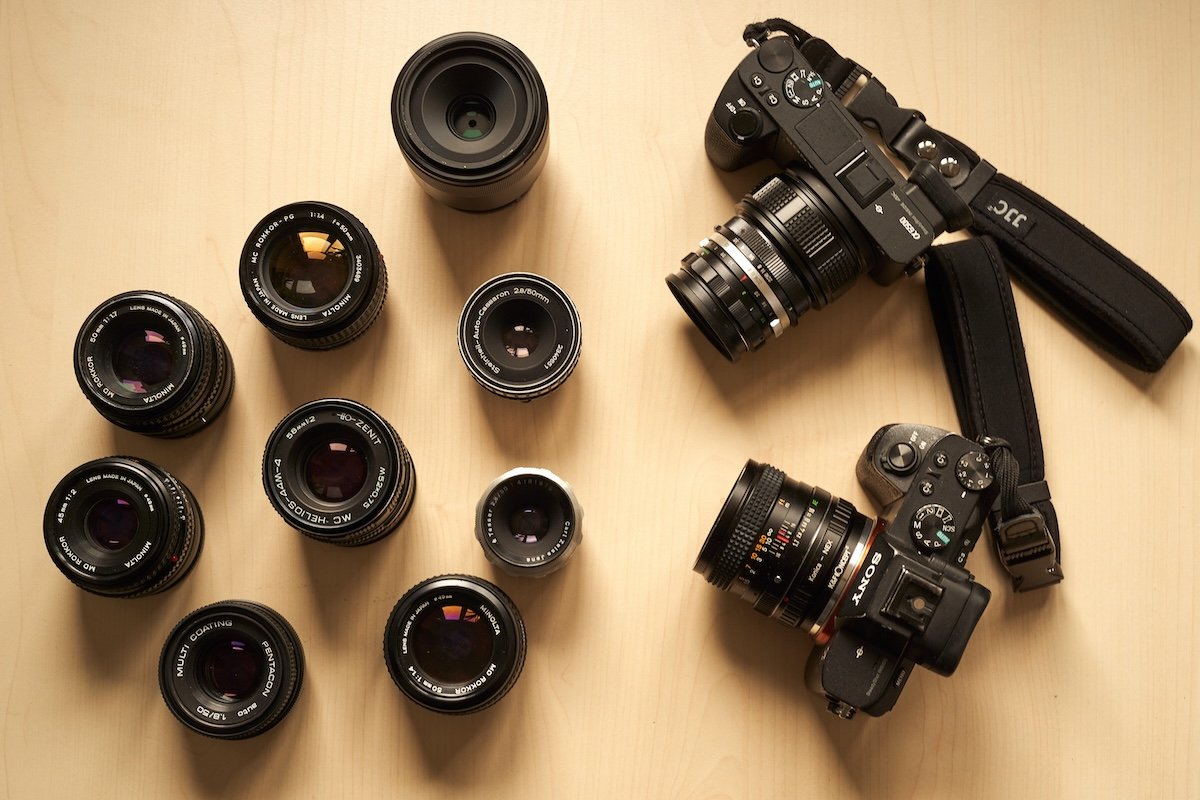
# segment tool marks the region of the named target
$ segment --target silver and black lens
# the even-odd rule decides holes
[[[479,711],[499,701],[513,687],[523,668],[526,649],[525,628],[518,609],[500,588],[485,580],[467,575],[445,575],[424,581],[410,589],[396,604],[386,624],[383,646],[386,665],[395,683],[410,699],[429,710],[453,714]]]
[[[580,318],[577,309],[565,292],[546,278],[529,273],[509,273],[492,278],[479,287],[465,304],[459,321],[458,342],[461,356],[474,379],[490,392],[510,399],[531,400],[556,390],[569,376],[578,362],[581,346]]]
[[[858,277],[882,260],[867,234],[840,200],[819,180],[806,171],[791,169],[768,178],[737,204],[735,216],[700,243],[699,247],[683,259],[683,268],[665,279],[673,295],[706,338],[731,362],[779,336],[811,308],[819,309],[841,295]]]
[[[396,81],[390,105],[395,136],[414,176],[430,196],[452,207],[468,211],[490,211],[514,202],[528,191],[541,172],[548,155],[548,101],[544,85],[531,60],[513,44],[487,33],[465,32],[443,36],[422,47],[405,64]]]
[[[167,295],[149,290],[119,294],[98,306],[85,321],[75,341],[74,366],[77,379],[87,399],[109,421],[130,431],[158,437],[179,437],[193,434],[216,419],[228,404],[234,382],[233,364],[225,344],[218,332],[193,306]]]
[[[816,636],[829,620],[871,542],[876,522],[855,511],[854,506],[822,489],[793,480],[772,466],[748,460],[712,526],[693,569],[718,589],[729,590],[751,604],[755,610],[790,627],[801,627]]]
[[[57,484],[47,503],[43,520],[44,542],[56,567],[77,586],[95,594],[113,597],[137,597],[164,591],[182,580],[194,565],[202,549],[204,528],[201,512],[195,497],[182,482],[149,461],[125,456],[113,456],[88,462],[72,470]]]
[[[546,469],[522,467],[508,471],[494,480],[481,496],[476,509],[476,535],[489,561],[509,575],[543,577],[561,568],[581,543],[583,511],[570,485]]]
[[[268,214],[253,228],[242,251],[239,275],[243,296],[252,313],[273,335],[292,346],[309,349],[328,349],[344,345],[362,335],[379,316],[387,293],[387,274],[382,256],[368,229],[347,211],[328,203],[312,201],[289,204]]]
[[[299,695],[303,679],[304,659],[301,642],[294,629],[280,614],[263,605],[247,601],[231,600],[208,605],[191,613],[176,625],[164,643],[159,662],[159,685],[163,697],[172,714],[187,727],[199,733],[219,739],[244,739],[261,734],[278,724],[291,709]]]
[[[391,425],[373,410],[355,401],[333,398],[313,401],[299,407],[283,418],[268,438],[263,459],[263,486],[275,510],[295,529],[317,540],[347,546],[365,545],[386,536],[401,523],[409,511],[415,494],[416,476],[410,455]]]

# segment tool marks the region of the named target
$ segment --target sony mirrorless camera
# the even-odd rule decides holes
[[[748,29],[747,40],[755,46],[729,78],[715,104],[704,135],[707,156],[718,169],[733,170],[768,157],[785,170],[769,177],[737,204],[735,216],[706,237],[667,281],[672,294],[709,341],[731,362],[782,333],[811,308],[820,309],[843,293],[864,272],[884,286],[918,270],[938,234],[967,227],[973,218],[968,204],[997,172],[992,166],[940,135],[928,142],[922,137],[931,131],[918,111],[898,108],[877,78],[863,83],[864,71],[817,38],[798,43],[799,29],[791,35],[754,38]],[[894,152],[917,156],[906,179],[872,138],[864,125],[874,128]],[[813,67],[823,63],[825,75]]]
[[[779,469],[750,460],[743,469],[707,537],[694,568],[713,585],[739,595],[761,613],[812,635],[819,644],[810,657],[806,676],[809,687],[826,697],[830,711],[847,719],[860,710],[877,717],[892,709],[915,664],[947,676],[955,670],[971,635],[990,598],[989,590],[977,584],[964,566],[999,490],[992,463],[998,444],[985,440],[987,446],[937,428],[912,424],[892,424],[877,431],[858,460],[856,477],[885,515],[872,520],[830,492],[790,479]]]

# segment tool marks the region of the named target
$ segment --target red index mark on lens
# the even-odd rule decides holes
[[[782,543],[786,544],[789,540],[789,538],[781,532],[776,534],[776,539]]]

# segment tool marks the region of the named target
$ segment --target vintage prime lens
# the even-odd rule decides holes
[[[187,727],[199,733],[220,739],[241,739],[259,735],[278,724],[293,706],[300,692],[305,662],[300,640],[291,625],[275,611],[263,605],[247,601],[231,600],[208,605],[191,613],[175,626],[164,644],[159,661],[159,683],[162,696],[173,715]]]
[[[473,378],[482,386],[495,394],[512,399],[530,400],[552,392],[570,375],[578,362],[581,345],[580,319],[574,304],[560,288],[545,278],[529,273],[509,273],[492,278],[477,289],[464,306],[459,323],[458,342],[461,355]]]
[[[167,295],[146,290],[120,294],[99,305],[88,317],[77,336],[74,350],[76,379],[90,402],[106,419],[123,428],[143,434],[164,437],[178,437],[193,434],[217,418],[229,402],[234,382],[233,364],[225,344],[215,328],[194,307]]]
[[[414,176],[428,194],[439,201],[464,211],[486,211],[496,209],[515,201],[528,191],[544,167],[548,151],[548,100],[542,80],[531,61],[513,44],[490,34],[467,32],[443,36],[422,47],[407,61],[396,81],[390,105],[395,136]]]
[[[526,649],[525,627],[517,608],[503,591],[484,579],[463,575],[445,575],[424,581],[410,589],[396,604],[386,624],[383,646],[385,661],[393,680],[408,697],[425,708],[444,713],[469,713],[493,705],[511,689],[522,671]]]
[[[77,586],[95,594],[116,597],[136,597],[160,592],[176,584],[191,570],[202,548],[204,527],[199,505],[185,485],[164,470],[145,460],[120,455],[87,462],[68,473],[53,490],[46,506],[43,523],[45,544],[55,565]]]
[[[791,627],[801,627],[816,636],[832,615],[882,523],[859,514],[852,505],[822,489],[795,481],[776,468],[749,459],[718,515],[693,568],[719,589],[729,590],[751,604],[759,612]]]
[[[268,438],[263,459],[263,485],[275,510],[292,526],[304,534],[321,541],[350,546],[368,544],[390,533],[407,515],[415,493],[416,479],[413,463],[405,446],[387,421],[365,405],[346,399],[320,399],[300,406],[282,420]]]
[[[387,272],[374,238],[362,223],[345,210],[328,203],[311,201],[289,204],[270,213],[257,224],[245,242],[240,263],[240,284],[246,303],[257,318],[276,337],[293,346],[310,349],[328,349],[348,343],[364,333],[380,314],[387,292]]]
[[[820,309],[847,290],[854,280],[883,260],[866,233],[845,206],[818,178],[803,170],[791,169],[768,178],[736,205],[736,215],[702,241],[696,251],[685,256],[682,269],[665,279],[673,295],[706,338],[730,361],[736,361],[743,353],[760,348],[769,339],[779,336],[810,308]]]
[[[476,535],[488,560],[506,573],[516,576],[543,577],[561,568],[580,544],[582,537],[582,510],[570,485],[546,469],[518,467],[496,478],[483,493],[476,507]]]

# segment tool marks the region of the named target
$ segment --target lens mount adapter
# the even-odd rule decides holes
[[[519,611],[504,592],[486,580],[466,575],[447,575],[429,579],[413,587],[397,602],[386,625],[383,645],[386,665],[395,683],[410,699],[429,710],[451,714],[476,712],[496,703],[513,687],[523,668],[526,649],[525,629]]]
[[[476,507],[476,535],[489,561],[509,575],[542,577],[562,568],[582,541],[582,510],[570,485],[547,469],[518,467],[496,478],[483,493]]]
[[[224,342],[214,327],[194,307],[167,295],[147,290],[122,293],[104,302],[89,315],[78,335],[74,347],[76,380],[92,405],[109,421],[128,430],[152,436],[173,437],[191,435],[216,419],[227,405],[234,383],[233,364]]]
[[[349,343],[367,330],[381,312],[388,288],[385,263],[369,230],[350,213],[329,203],[306,201],[280,207],[262,219],[247,238],[241,257],[239,275],[243,296],[251,311],[273,335],[292,346],[309,349],[329,349]]]
[[[473,378],[490,392],[511,399],[530,400],[552,392],[568,378],[578,362],[581,346],[579,313],[566,293],[548,279],[529,273],[509,273],[492,278],[477,289],[464,306],[459,323],[458,342],[461,355]]]
[[[416,179],[430,196],[450,206],[467,211],[490,211],[523,197],[539,176],[548,155],[548,102],[545,88],[532,62],[517,47],[498,37],[483,33],[465,32],[442,36],[419,49],[400,71],[392,94],[391,113],[396,139]]]
[[[149,461],[125,456],[115,456],[89,461],[71,471],[57,484],[47,503],[43,521],[44,541],[55,566],[77,586],[95,594],[113,597],[137,597],[164,591],[179,582],[191,570],[202,548],[204,527],[198,502],[184,484]]]
[[[276,511],[297,531],[320,541],[349,546],[368,544],[390,533],[407,515],[415,493],[416,475],[410,455],[390,424],[367,406],[347,399],[330,398],[308,402],[287,415],[269,436],[263,459],[263,480],[266,493]]]
[[[246,601],[232,600],[212,604],[194,611],[177,624],[165,641],[159,660],[159,682],[161,694],[173,715],[188,728],[207,736],[224,739],[241,739],[256,736],[277,725],[294,705],[302,685],[304,669],[303,647],[294,629],[280,614],[263,605]]]

